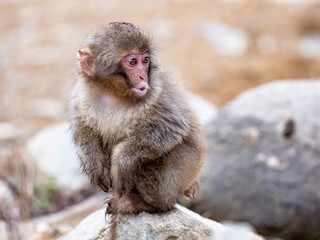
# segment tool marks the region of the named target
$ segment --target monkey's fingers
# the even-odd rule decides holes
[[[105,182],[100,179],[102,178],[98,178],[98,184],[101,189],[105,192],[109,192],[110,187],[104,183]]]

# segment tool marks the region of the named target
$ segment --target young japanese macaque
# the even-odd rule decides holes
[[[79,77],[73,90],[70,109],[71,127],[77,151],[83,170],[89,177],[92,183],[99,186],[104,192],[112,192],[112,198],[108,202],[107,213],[137,214],[143,211],[151,213],[163,212],[171,209],[181,196],[192,199],[198,191],[199,183],[198,177],[204,158],[204,147],[203,136],[196,118],[186,102],[182,87],[156,64],[149,35],[138,27],[130,23],[118,22],[113,22],[100,27],[89,36],[83,46],[78,52],[78,63]]]

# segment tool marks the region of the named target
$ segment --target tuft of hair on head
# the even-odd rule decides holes
[[[150,35],[143,30],[137,26],[131,23],[125,22],[112,22],[99,27],[91,34],[89,36],[85,44],[91,50],[96,68],[96,76],[99,78],[106,78],[110,74],[116,72],[119,67],[119,64],[122,58],[127,55],[133,50],[136,50],[142,52],[148,52],[151,56],[152,52],[152,46],[151,39]]]

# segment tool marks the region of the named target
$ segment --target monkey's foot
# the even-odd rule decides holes
[[[106,208],[105,215],[105,219],[107,214],[113,214],[111,215],[115,214],[113,206],[113,201],[112,197],[108,197],[105,202]]]
[[[193,183],[184,193],[185,197],[190,198],[188,199],[193,199],[197,194],[199,190],[199,182],[197,181]]]
[[[115,215],[119,213],[124,214],[132,214],[135,212],[135,208],[133,202],[128,197],[124,196],[123,196],[119,198],[121,199],[114,200],[112,197],[106,199],[105,204],[106,204],[105,219],[107,214]]]
[[[130,214],[134,213],[135,209],[134,205],[131,199],[126,196],[122,196],[117,202],[117,207],[118,213],[126,214]]]

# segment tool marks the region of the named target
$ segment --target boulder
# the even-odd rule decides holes
[[[217,113],[217,107],[213,104],[207,101],[201,97],[197,95],[187,91],[186,94],[187,100],[190,106],[196,115],[200,123],[200,124],[204,125],[208,123],[214,119],[216,117]]]
[[[162,214],[155,214],[141,213],[136,216],[130,215],[119,215],[117,218],[117,236],[119,240],[124,239],[147,240],[151,239],[160,240],[181,240],[185,239],[218,240],[262,240],[263,238],[251,232],[241,229],[234,229],[228,228],[221,224],[205,218],[179,205],[176,205],[175,209],[170,212]],[[86,218],[73,230],[68,234],[59,240],[106,240],[110,239],[110,216],[105,221],[105,210],[101,209],[93,213]]]
[[[89,186],[89,182],[86,176],[81,171],[72,141],[69,131],[67,123],[60,123],[45,128],[29,139],[26,144],[26,152],[35,162],[38,170],[37,185],[41,185],[48,181],[48,179],[53,179],[60,189],[65,193],[71,194],[81,190]]]
[[[206,126],[206,130],[208,150],[208,161],[203,170],[203,182],[199,196],[194,202],[192,207],[195,211],[217,220],[226,220],[245,221],[253,224],[258,231],[264,235],[270,235],[293,239],[320,239],[320,150],[320,81],[316,80],[305,81],[278,81],[263,85],[243,93],[220,111],[214,121]]]

